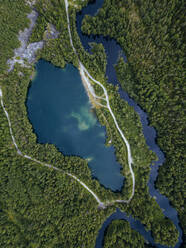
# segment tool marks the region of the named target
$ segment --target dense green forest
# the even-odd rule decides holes
[[[104,243],[104,248],[148,248],[152,247],[151,245],[146,243],[145,239],[137,232],[135,230],[131,229],[129,224],[127,221],[123,220],[115,220],[111,222],[105,232]]]
[[[103,210],[98,210],[96,200],[77,183],[63,174],[47,168],[43,168],[34,162],[29,161],[17,155],[10,136],[6,117],[0,107],[0,129],[1,135],[0,144],[0,221],[1,225],[0,232],[0,246],[6,247],[94,247],[97,233],[106,217],[115,210],[113,206]],[[92,180],[90,170],[86,161],[80,157],[64,156],[52,145],[47,144],[43,145],[37,143],[37,138],[28,119],[25,103],[30,80],[35,71],[34,67],[26,68],[16,65],[13,71],[8,74],[6,60],[13,56],[13,49],[19,46],[17,38],[18,31],[29,25],[25,15],[30,11],[28,7],[21,1],[4,1],[0,6],[1,15],[0,20],[3,26],[0,42],[1,65],[0,82],[3,92],[5,106],[10,116],[13,131],[17,143],[21,151],[41,161],[50,163],[77,176],[85,182],[103,200],[123,198],[127,198],[130,193],[131,187],[130,175],[126,175],[128,170],[127,166],[126,149],[116,130],[112,119],[107,110],[99,109],[95,110],[99,120],[106,127],[108,137],[106,142],[112,137],[112,144],[115,148],[117,159],[123,167],[122,172],[128,179],[121,192],[113,192],[102,187],[97,180]],[[174,245],[177,239],[177,232],[173,224],[165,218],[155,199],[151,198],[148,192],[147,184],[150,170],[149,165],[156,157],[148,148],[145,143],[139,118],[132,108],[120,98],[116,87],[108,84],[105,77],[106,56],[102,45],[92,44],[92,55],[85,52],[78,37],[75,24],[76,12],[81,6],[75,10],[72,3],[70,13],[73,39],[80,58],[94,77],[102,81],[108,90],[113,111],[131,146],[134,159],[134,169],[136,180],[135,198],[127,205],[117,204],[123,210],[137,218],[151,231],[155,241],[163,244]],[[37,59],[43,58],[60,67],[64,67],[66,63],[73,63],[76,67],[78,64],[77,59],[70,45],[65,15],[64,1],[49,1],[39,0],[35,7],[39,14],[36,25],[30,38],[30,42],[45,40],[45,47],[38,52]],[[49,22],[53,24],[60,33],[57,39],[51,40],[45,39],[45,32]],[[13,38],[6,41],[7,37]],[[82,6],[86,4],[85,0]]]
[[[185,87],[184,83],[185,73],[184,67],[185,61],[185,31],[184,16],[185,10],[183,1],[174,0],[170,1],[140,1],[126,0],[122,1],[116,0],[105,0],[103,6],[99,11],[96,17],[86,16],[83,22],[82,31],[88,34],[100,34],[111,37],[116,39],[123,49],[127,57],[127,64],[120,58],[116,67],[117,75],[123,89],[127,91],[131,97],[133,97],[148,114],[149,118],[150,124],[156,128],[158,136],[157,139],[158,144],[165,154],[166,158],[164,165],[159,169],[159,173],[156,185],[162,194],[166,195],[179,213],[181,223],[184,230],[186,221],[184,213],[184,194],[185,156],[185,152],[186,146],[184,136],[184,132],[186,119],[184,98],[185,94]]]

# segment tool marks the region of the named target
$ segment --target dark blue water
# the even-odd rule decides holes
[[[122,90],[118,81],[114,67],[117,62],[119,54],[124,57],[125,62],[127,61],[119,44],[113,39],[109,39],[109,37],[97,36],[90,36],[84,35],[81,31],[82,20],[86,14],[92,16],[96,15],[98,9],[102,7],[103,3],[103,0],[96,0],[93,4],[89,4],[88,6],[83,8],[81,12],[78,13],[76,21],[77,25],[77,31],[83,46],[86,50],[90,52],[90,48],[88,44],[92,42],[102,43],[105,49],[107,57],[107,63],[106,74],[108,78],[108,82],[115,85],[119,85],[119,91],[121,98],[128,102],[129,105],[132,106],[139,116],[142,124],[144,137],[149,148],[154,152],[155,152],[158,158],[158,161],[155,161],[153,166],[151,165],[150,179],[148,183],[149,191],[150,195],[156,197],[156,201],[163,210],[165,216],[172,220],[179,232],[179,240],[175,248],[179,247],[182,242],[182,231],[179,225],[179,222],[177,212],[170,204],[168,199],[165,196],[161,195],[154,185],[158,174],[158,168],[164,163],[165,159],[164,155],[156,143],[156,132],[153,127],[149,126],[148,117],[146,113],[135,103],[133,99],[130,98],[126,92]],[[117,212],[112,215],[106,221],[100,231],[99,235],[97,239],[96,248],[102,247],[100,240],[104,239],[103,238],[105,229],[108,225],[112,219],[121,219],[126,217],[125,213]],[[152,243],[152,238],[150,232],[146,233],[145,238]],[[131,226],[135,225],[136,221],[130,217],[129,221]],[[142,225],[137,225],[135,229],[141,233]],[[164,246],[155,245],[158,247],[162,247]]]
[[[120,173],[121,166],[116,161],[114,153],[114,147],[105,147],[105,128],[100,125],[96,117],[92,111],[91,106],[80,77],[78,69],[69,64],[63,69],[57,68],[51,64],[43,60],[41,60],[36,64],[37,74],[29,89],[27,101],[27,107],[30,120],[37,135],[38,141],[41,143],[48,143],[55,144],[58,149],[65,155],[77,155],[86,158],[91,169],[93,177],[97,178],[102,185],[113,190],[120,190],[123,185],[123,180],[124,178]]]

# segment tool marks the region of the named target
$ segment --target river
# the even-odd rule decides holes
[[[151,164],[151,169],[150,176],[148,184],[149,190],[150,195],[155,197],[158,204],[163,210],[165,216],[172,220],[176,227],[179,232],[179,240],[175,247],[176,248],[180,247],[182,240],[182,231],[179,225],[178,215],[176,210],[171,206],[168,199],[164,196],[159,193],[154,184],[156,180],[158,173],[158,168],[164,163],[165,159],[164,155],[156,143],[156,132],[153,127],[149,126],[147,114],[130,98],[126,92],[124,92],[119,86],[119,91],[121,98],[128,102],[129,105],[132,106],[139,116],[142,124],[144,137],[149,148],[154,152],[155,152],[158,158],[158,161],[155,161],[153,167]],[[124,54],[119,44],[114,40],[108,37],[98,36],[90,36],[84,35],[81,31],[81,26],[83,18],[87,14],[92,16],[96,15],[96,14],[103,4],[103,0],[97,0],[84,7],[77,15],[76,24],[77,22],[77,31],[83,46],[86,50],[90,52],[89,42],[102,43],[105,49],[107,57],[107,63],[106,74],[108,78],[109,83],[115,84],[119,85],[114,67],[117,61],[119,55],[122,55],[127,63],[127,59]],[[132,217],[128,218],[125,213],[123,213],[118,210],[106,220],[101,229],[97,238],[96,248],[101,248],[104,235],[104,231],[111,221],[115,219],[125,219],[130,222],[131,227],[132,227],[143,235],[146,240],[153,244],[157,247],[165,247],[158,244],[154,244],[150,232],[146,232],[143,226],[139,221],[135,221]]]

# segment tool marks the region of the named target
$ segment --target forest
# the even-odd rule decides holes
[[[181,224],[184,231],[186,222],[184,210],[184,190],[185,186],[184,175],[186,174],[185,167],[185,152],[186,146],[184,137],[186,117],[185,112],[185,103],[184,98],[186,89],[184,84],[185,76],[185,40],[184,17],[185,12],[184,1],[173,0],[171,1],[140,1],[126,0],[122,1],[116,0],[105,0],[103,6],[95,17],[86,16],[83,21],[82,31],[87,34],[101,35],[108,36],[115,39],[121,46],[127,58],[127,64],[120,57],[115,68],[117,72],[118,79],[123,89],[128,92],[131,97],[148,113],[150,125],[154,126],[157,131],[157,142],[164,153],[166,157],[166,161],[160,168],[156,186],[162,194],[166,195],[170,200],[173,206],[178,210]]]
[[[97,207],[97,203],[92,196],[73,180],[51,169],[43,168],[34,162],[29,161],[17,155],[10,137],[7,120],[1,107],[0,109],[1,126],[0,153],[0,221],[1,225],[0,230],[0,246],[5,247],[83,247],[94,247],[97,233],[106,217],[114,211],[114,206],[101,211]],[[102,200],[121,198],[127,198],[131,191],[130,177],[121,192],[113,192],[100,185],[97,180],[93,180],[87,163],[83,158],[72,156],[65,156],[56,149],[52,144],[37,144],[37,138],[28,119],[25,103],[30,80],[35,71],[34,66],[26,69],[17,64],[12,72],[7,73],[6,60],[13,56],[13,49],[19,46],[17,35],[19,31],[24,29],[28,24],[26,16],[30,9],[21,1],[5,1],[1,6],[2,15],[0,21],[4,26],[0,43],[1,64],[0,85],[3,90],[4,102],[11,119],[13,131],[17,144],[23,152],[41,161],[53,164],[58,167],[74,174],[84,181],[87,185],[97,193]],[[178,235],[174,225],[164,217],[162,211],[155,201],[148,193],[147,183],[149,176],[151,161],[156,159],[145,143],[139,118],[128,104],[122,100],[117,92],[117,88],[107,83],[105,76],[106,58],[103,46],[94,44],[92,46],[93,55],[88,54],[83,48],[76,31],[76,10],[71,6],[70,15],[73,32],[73,41],[78,51],[78,55],[93,75],[104,83],[108,90],[112,107],[119,123],[131,144],[135,164],[134,169],[137,183],[134,198],[129,205],[117,205],[123,210],[137,218],[151,231],[155,241],[163,244],[172,245],[176,243]],[[37,60],[42,58],[62,68],[68,63],[72,63],[77,67],[77,58],[74,54],[69,42],[67,24],[65,16],[64,1],[49,1],[39,0],[35,7],[39,15],[36,25],[30,38],[30,42],[38,41],[45,38],[45,31],[48,23],[52,23],[60,33],[59,38],[52,40],[45,40],[45,47],[37,54]],[[127,171],[126,154],[126,149],[117,132],[108,111],[97,108],[95,111],[102,125],[106,126],[108,138],[112,135],[113,145],[115,149],[117,159],[123,167],[122,172],[124,176]],[[13,38],[6,42],[7,37]],[[125,119],[125,125],[123,125],[123,119]],[[144,216],[144,212],[149,213]],[[128,225],[125,229],[130,229]]]
[[[111,222],[105,232],[105,235],[103,243],[104,243],[104,248],[137,248],[135,247],[142,248],[151,248],[154,246],[150,246],[152,245],[146,243],[145,239],[137,232],[131,228],[128,222],[124,220],[115,220]]]

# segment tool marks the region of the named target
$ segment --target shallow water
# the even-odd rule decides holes
[[[114,147],[105,147],[105,128],[101,126],[91,108],[91,105],[81,80],[78,70],[71,65],[67,65],[64,69],[57,68],[51,64],[43,60],[41,60],[36,64],[37,74],[29,89],[27,101],[27,107],[30,120],[37,135],[38,142],[43,143],[53,143],[64,155],[77,155],[87,159],[92,172],[92,176],[97,178],[102,185],[113,190],[120,190],[123,185],[124,178],[120,173],[121,166],[116,161],[114,153]]]

